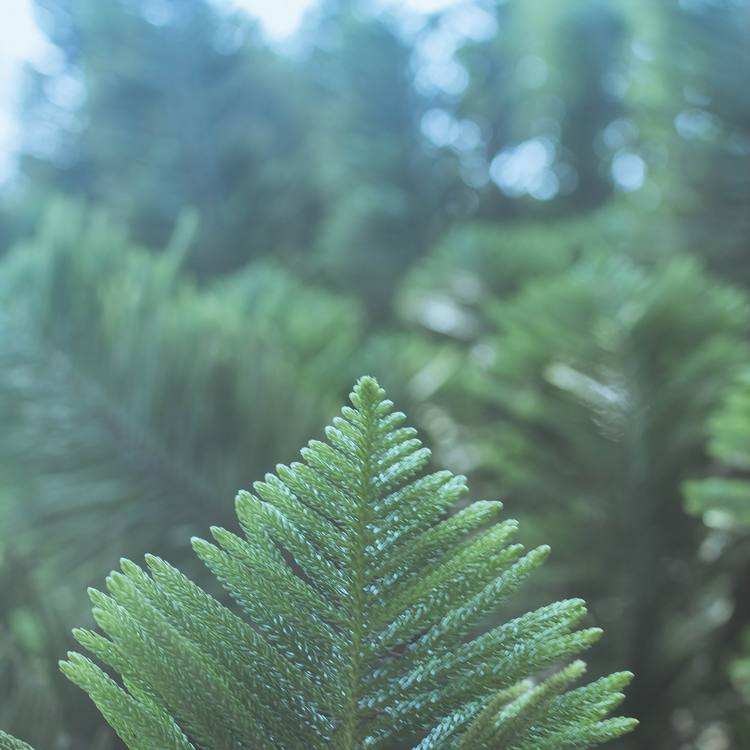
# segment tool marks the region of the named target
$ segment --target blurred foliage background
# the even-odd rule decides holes
[[[393,5],[381,0],[313,1],[294,36],[269,41],[253,15],[223,0],[34,0],[35,21],[47,40],[45,58],[27,64],[13,116],[19,124],[0,204],[0,727],[50,750],[111,750],[119,746],[84,697],[56,673],[73,625],[88,622],[85,586],[100,581],[121,557],[155,551],[206,581],[186,541],[213,523],[232,524],[232,496],[319,434],[359,373],[375,374],[426,434],[437,463],[468,474],[476,496],[500,497],[523,524],[528,542],[550,541],[554,558],[530,595],[538,604],[553,597],[584,595],[607,636],[591,655],[592,672],[629,668],[638,675],[625,710],[643,723],[621,750],[742,750],[750,739],[750,0],[473,0]]]

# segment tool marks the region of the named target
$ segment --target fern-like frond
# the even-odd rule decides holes
[[[701,515],[709,527],[750,529],[750,372],[744,371],[728,390],[723,403],[711,420],[709,427],[710,434],[709,451],[722,470],[717,476],[686,482],[684,488],[687,509],[692,513]]]
[[[0,750],[33,750],[30,746],[23,742],[1,731],[0,732]]]
[[[415,747],[419,750],[585,748],[631,730],[634,720],[609,717],[631,675],[622,673],[573,689],[585,668],[580,660],[558,667],[600,638],[599,629],[579,627],[586,611],[582,600],[552,603],[488,630],[481,625],[548,556],[546,546],[528,551],[514,540],[516,523],[499,519],[500,503],[480,502],[451,513],[466,491],[465,478],[443,471],[424,473],[431,456],[374,379],[365,376],[355,386],[350,403],[326,430],[327,442],[312,441],[302,451],[302,461],[281,467],[237,497],[236,508],[243,535],[214,527],[211,541],[193,539],[194,550],[237,603],[239,613],[229,610],[162,559],[147,556],[145,569],[127,561],[107,578],[107,593],[91,591],[94,616],[102,632],[76,631],[76,638],[98,661],[122,677],[121,687],[91,659],[72,652],[62,666],[64,673],[87,692],[123,740],[133,750],[175,749],[284,748],[289,750]]]

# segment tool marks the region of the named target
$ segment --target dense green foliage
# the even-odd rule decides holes
[[[71,652],[61,670],[87,692],[129,748],[134,750],[245,747],[324,748],[388,748],[405,742],[417,748],[585,748],[630,731],[633,720],[606,717],[620,701],[631,674],[619,673],[575,689],[568,689],[586,670],[577,660],[536,682],[533,677],[592,644],[602,634],[598,628],[578,628],[586,608],[581,600],[564,601],[529,612],[492,629],[477,631],[477,626],[503,603],[548,556],[545,545],[529,551],[512,540],[518,524],[498,519],[502,504],[483,500],[449,513],[466,491],[465,478],[446,471],[423,473],[431,455],[373,378],[364,377],[355,386],[350,403],[325,431],[327,442],[313,441],[302,452],[303,462],[282,466],[236,498],[236,511],[245,538],[218,527],[211,529],[215,544],[194,537],[193,549],[244,612],[245,619],[222,605],[161,558],[147,556],[148,572],[127,560],[107,578],[108,595],[90,589],[96,621],[105,634],[78,629],[77,641],[123,677],[124,690],[88,658]]]
[[[92,556],[126,536],[148,550],[170,524],[192,533],[203,524],[220,494],[232,491],[250,472],[260,473],[278,457],[289,457],[303,436],[315,430],[335,401],[327,399],[335,382],[340,390],[351,377],[349,361],[358,338],[358,309],[346,300],[302,285],[283,268],[261,263],[208,287],[197,288],[181,275],[179,267],[186,248],[178,235],[168,251],[157,256],[132,246],[104,221],[63,204],[50,211],[35,237],[3,259],[0,277],[5,332],[1,348],[0,404],[6,421],[17,426],[0,439],[0,453],[17,489],[29,498],[22,511],[27,524],[31,513],[59,538],[73,539],[80,514],[100,514],[105,533],[89,540],[90,547],[61,545],[56,551],[95,563]],[[139,378],[130,375],[133,362],[142,363]]]
[[[296,83],[286,64],[264,45],[249,19],[218,15],[208,2],[191,2],[187,13],[179,0],[169,0],[138,10],[134,4],[118,0],[106,3],[64,0],[39,3],[46,13],[41,18],[64,60],[63,76],[34,71],[26,99],[26,118],[40,127],[55,125],[58,135],[41,150],[39,133],[32,127],[25,138],[23,168],[39,188],[71,193],[105,203],[111,214],[127,224],[136,240],[160,246],[169,239],[174,221],[186,205],[200,210],[201,221],[193,264],[202,271],[235,268],[250,257],[251,248],[278,253],[304,244],[309,226],[303,217],[315,214],[309,191],[299,180],[303,153],[305,97],[294,94]],[[76,91],[82,102],[74,111],[49,93],[54,80],[61,78],[75,101]]]
[[[305,436],[316,432],[354,375],[351,358],[357,344],[360,317],[353,302],[304,286],[281,267],[261,263],[209,287],[198,288],[179,271],[187,239],[176,235],[171,250],[156,256],[132,245],[100,217],[89,216],[74,206],[59,204],[51,209],[35,236],[0,261],[3,336],[0,340],[0,413],[7,428],[0,436],[0,471],[16,502],[2,508],[4,529],[0,585],[8,619],[8,634],[35,657],[36,669],[57,682],[53,664],[68,645],[66,632],[83,611],[84,602],[70,593],[71,580],[85,588],[125,554],[137,556],[157,547],[166,555],[184,555],[183,538],[231,515],[220,499],[265,470],[278,458],[289,459]],[[58,541],[42,556],[37,547],[41,530]],[[31,683],[26,690],[13,689],[14,701],[25,691],[36,705],[41,686]],[[62,687],[63,707],[44,706],[51,715],[64,711],[72,695]],[[15,650],[12,643],[3,648],[6,633],[1,634],[0,654]],[[41,740],[50,741],[55,732],[53,720]],[[19,677],[11,673],[8,686],[19,684]],[[132,366],[138,362],[140,376],[132,378]]]
[[[722,470],[723,475],[687,483],[685,487],[687,507],[690,512],[702,515],[708,525],[721,528],[741,527],[747,529],[750,525],[750,480],[747,475],[750,470],[750,379],[745,371],[728,391],[721,408],[713,417],[710,425],[711,433],[709,448],[711,454]]]
[[[750,83],[750,4],[744,1],[731,3],[687,3],[681,12],[671,11],[668,18],[670,32],[663,54],[669,57],[667,81],[673,85],[676,81],[683,89],[684,103],[674,120],[675,129],[681,138],[675,141],[675,156],[685,162],[681,183],[677,187],[684,197],[679,206],[682,243],[705,254],[712,268],[747,285],[750,280],[749,244],[750,230],[750,213],[746,210],[750,199],[750,172],[746,169],[750,156],[750,102],[745,94]],[[733,5],[736,13],[725,12]]]
[[[483,474],[508,497],[521,501],[539,535],[561,550],[562,580],[576,580],[605,628],[618,624],[608,656],[637,665],[631,710],[643,715],[649,735],[670,740],[669,715],[675,703],[685,701],[686,686],[696,696],[721,676],[693,661],[698,645],[723,636],[689,594],[710,575],[695,556],[703,531],[681,511],[681,481],[705,464],[703,424],[737,369],[747,361],[748,304],[744,296],[732,288],[715,286],[692,261],[676,260],[647,269],[611,252],[598,257],[591,253],[562,272],[534,280],[500,302],[480,290],[507,280],[494,278],[488,260],[477,252],[461,278],[425,279],[450,265],[431,265],[415,276],[418,289],[411,297],[427,308],[421,319],[429,325],[430,298],[419,295],[419,288],[442,289],[443,306],[452,305],[455,326],[444,333],[469,339],[465,364],[443,386],[443,401],[454,430],[443,456],[455,466]],[[533,247],[535,229],[525,238],[517,234],[496,238],[490,259],[501,269],[503,257],[517,258],[518,246]],[[693,627],[674,642],[682,621],[690,619]],[[566,246],[574,248],[579,229],[574,225]],[[668,609],[659,604],[672,596],[679,605]],[[566,247],[564,227],[558,227],[561,249]],[[526,262],[538,262],[528,250],[520,257]],[[449,443],[459,438],[462,454]],[[630,540],[627,549],[611,540]],[[603,579],[600,566],[613,573]],[[470,298],[460,293],[473,288]]]
[[[750,612],[750,481],[747,474],[750,469],[750,381],[745,369],[727,391],[724,401],[711,419],[709,449],[715,463],[716,475],[686,482],[684,488],[687,509],[692,513],[700,515],[713,532],[717,552],[732,573],[732,584],[726,594],[731,615],[724,626],[722,636],[727,647],[724,656],[729,662],[728,671],[731,679],[742,699],[742,704],[736,708],[744,730],[743,741],[750,740],[750,630],[748,623]]]
[[[216,522],[228,528],[236,521],[225,499],[293,454],[330,416],[359,372],[372,372],[428,436],[440,464],[468,476],[479,496],[500,494],[532,544],[551,543],[556,563],[540,567],[487,628],[545,602],[583,595],[590,606],[587,624],[604,627],[609,635],[588,657],[597,675],[624,664],[638,674],[623,710],[641,720],[639,731],[612,741],[619,750],[726,750],[750,745],[747,674],[750,563],[747,544],[748,330],[750,163],[748,0],[575,0],[442,3],[431,15],[382,0],[323,0],[312,4],[295,37],[273,42],[235,0],[32,0],[38,25],[49,41],[24,70],[18,108],[17,169],[0,188],[0,725],[39,749],[116,750],[123,746],[84,695],[58,672],[56,662],[72,645],[71,628],[88,617],[85,590],[124,558],[156,550],[227,607],[230,598],[184,542]]]

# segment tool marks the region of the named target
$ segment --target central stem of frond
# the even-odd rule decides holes
[[[350,666],[346,700],[346,711],[343,722],[340,746],[342,750],[355,750],[358,746],[359,735],[358,718],[358,704],[363,665],[362,642],[364,633],[366,569],[365,550],[367,543],[367,525],[369,518],[369,512],[373,499],[373,465],[374,431],[378,422],[372,402],[368,402],[360,405],[360,411],[364,419],[363,445],[355,519],[352,552],[353,574],[351,588],[351,629]]]

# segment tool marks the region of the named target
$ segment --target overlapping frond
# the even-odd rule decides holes
[[[744,371],[729,389],[722,405],[710,421],[710,436],[709,449],[712,456],[720,467],[720,471],[713,477],[686,482],[684,487],[687,508],[690,512],[701,515],[710,527],[750,529],[750,372]]]
[[[193,539],[194,550],[238,605],[235,613],[161,559],[148,556],[144,569],[127,560],[107,580],[107,593],[91,591],[94,616],[102,632],[76,630],[76,638],[98,661],[122,677],[120,686],[90,658],[74,653],[61,666],[67,676],[87,691],[109,722],[132,750],[259,748],[298,750],[413,747],[417,750],[585,748],[630,731],[633,720],[609,717],[631,675],[624,672],[572,689],[586,668],[580,660],[558,667],[600,638],[599,629],[579,627],[586,611],[582,600],[569,600],[545,606],[487,630],[481,623],[548,557],[546,546],[528,551],[514,540],[516,522],[500,520],[500,503],[480,502],[451,513],[466,491],[465,478],[443,471],[424,473],[431,456],[373,378],[364,377],[355,386],[350,403],[326,430],[327,442],[312,441],[302,451],[302,462],[280,467],[237,497],[236,508],[243,535],[214,527],[211,540]]]
[[[0,750],[32,750],[27,744],[1,731],[0,732]]]

